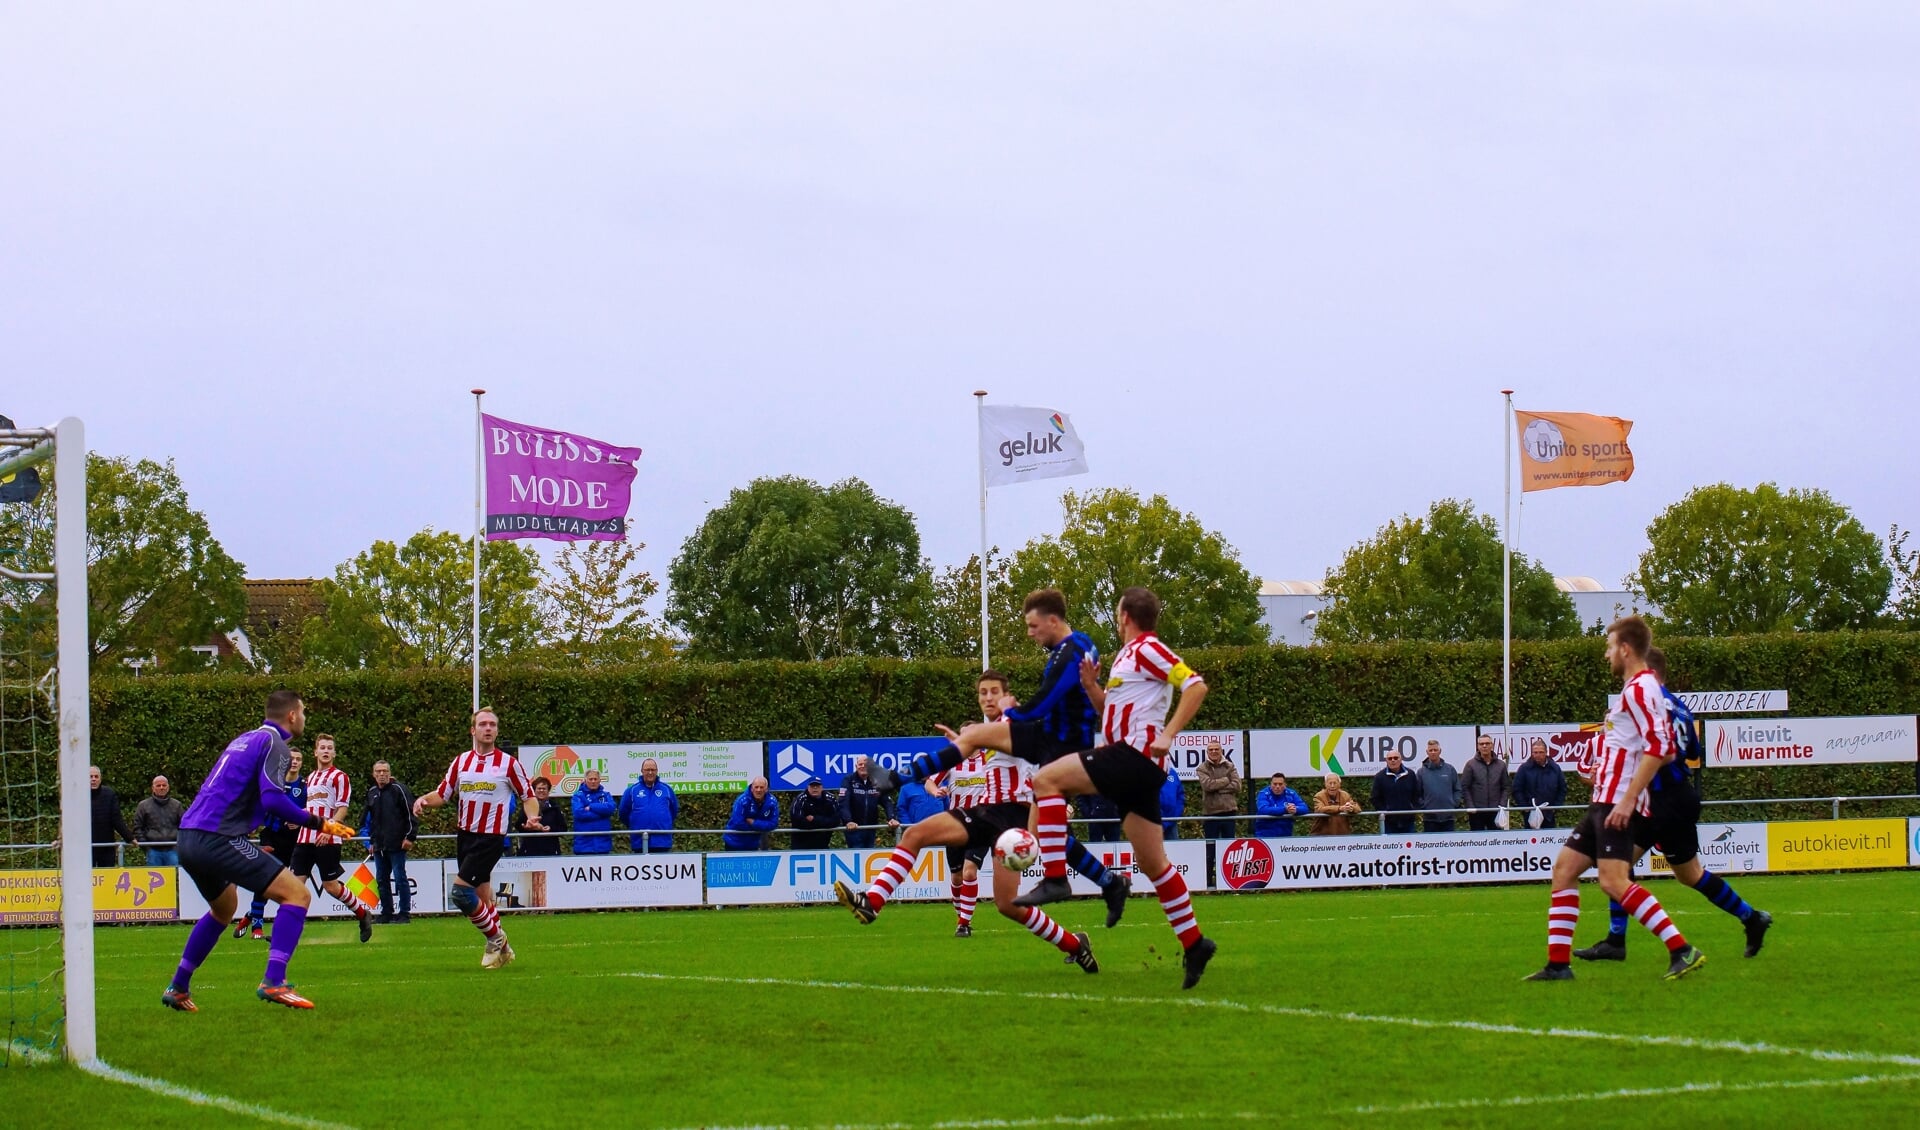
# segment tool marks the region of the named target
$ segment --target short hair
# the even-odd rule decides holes
[[[530,788],[536,788],[542,785],[546,785],[550,790],[552,787],[552,783],[550,779],[543,775],[534,777],[530,784]]]
[[[1652,645],[1652,631],[1644,618],[1636,614],[1618,618],[1608,626],[1607,632],[1634,654],[1644,658]]]
[[[1003,688],[1010,687],[1010,681],[1004,673],[996,669],[989,668],[982,671],[976,680],[976,687],[989,681],[998,682]]]
[[[313,734],[312,742],[317,747],[318,743],[323,741],[336,744],[337,742],[333,735],[326,733]]]
[[[286,689],[272,691],[267,697],[264,713],[265,717],[278,719],[287,717],[295,707],[301,704],[302,700],[298,692]]]
[[[1119,610],[1127,615],[1141,631],[1155,631],[1161,609],[1161,601],[1151,589],[1141,586],[1132,586],[1123,591],[1119,604]]]
[[[481,713],[487,713],[494,714],[496,723],[498,722],[498,712],[494,710],[491,706],[482,706],[470,715],[470,726],[477,724],[478,715]]]
[[[1654,646],[1647,649],[1645,657],[1648,668],[1653,671],[1659,681],[1663,684],[1667,683],[1668,673],[1666,653],[1661,648]]]
[[[1049,615],[1062,619],[1066,617],[1066,604],[1064,595],[1060,590],[1052,588],[1044,588],[1031,591],[1023,601],[1022,609],[1023,615],[1028,612],[1039,612],[1044,615]]]
[[[372,764],[372,769],[377,769],[383,766],[387,766],[391,770],[390,764],[384,760],[378,760]]]

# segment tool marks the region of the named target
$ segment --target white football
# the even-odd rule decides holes
[[[1036,838],[1026,828],[1012,828],[1002,833],[995,843],[994,856],[996,867],[1022,873],[1034,864],[1040,854]]]

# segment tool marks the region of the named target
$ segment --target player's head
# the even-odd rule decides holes
[[[490,707],[483,707],[471,715],[470,730],[477,751],[491,751],[497,741],[499,722],[497,715]]]
[[[267,697],[264,713],[266,719],[278,724],[294,736],[300,736],[304,730],[304,705],[298,693],[287,689],[272,691]]]
[[[1071,632],[1066,622],[1066,605],[1064,596],[1058,589],[1044,588],[1029,593],[1023,602],[1023,612],[1028,636],[1042,646],[1051,648]]]
[[[313,740],[314,755],[317,765],[321,768],[328,768],[333,766],[336,757],[335,740],[331,734],[317,734]]]
[[[1124,590],[1116,608],[1116,624],[1120,627],[1123,638],[1156,630],[1161,608],[1161,602],[1155,593],[1146,587],[1134,586]]]
[[[984,716],[991,721],[998,721],[1002,714],[999,702],[1008,692],[1008,680],[1004,674],[994,669],[986,669],[977,678],[976,685],[978,705]]]
[[[1614,675],[1623,676],[1646,665],[1646,655],[1652,644],[1651,629],[1645,620],[1637,615],[1630,615],[1616,620],[1608,626],[1606,656]]]
[[[297,779],[303,767],[303,752],[298,749],[290,749],[288,765],[289,780]]]
[[[1647,649],[1645,660],[1647,666],[1663,686],[1668,680],[1667,654],[1661,648],[1654,646]]]
[[[650,787],[658,780],[658,764],[655,758],[647,758],[643,760],[640,773],[641,781]]]
[[[384,786],[391,781],[392,776],[389,764],[384,761],[376,761],[372,767],[372,774],[377,784]]]

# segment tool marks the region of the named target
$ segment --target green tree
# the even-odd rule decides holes
[[[916,618],[920,639],[911,652],[917,657],[977,658],[980,653],[980,559],[976,553],[963,565],[949,566],[930,574],[930,601],[924,614]],[[1010,576],[1010,560],[996,546],[989,552],[989,631],[990,657],[997,665],[1003,657],[1024,656],[1032,650],[1018,609],[1026,591],[1015,591]]]
[[[337,668],[460,667],[470,662],[472,646],[472,551],[470,539],[460,534],[424,529],[401,545],[382,540],[336,568],[334,577],[318,582],[326,612],[306,622],[303,653],[308,666]],[[543,624],[539,604],[539,556],[512,540],[485,541],[481,553],[482,662],[519,656],[538,644]]]
[[[724,660],[756,658],[810,660],[855,655],[906,655],[922,638],[923,617],[931,601],[931,580],[920,558],[920,541],[912,515],[855,478],[827,487],[796,477],[769,477],[735,490],[685,542],[669,569],[668,621],[687,635],[689,658]]]
[[[1028,592],[1045,587],[1059,588],[1067,598],[1070,622],[1089,634],[1108,655],[1119,645],[1113,614],[1121,592],[1132,585],[1153,588],[1164,604],[1158,633],[1180,649],[1262,643],[1269,637],[1260,622],[1259,582],[1240,562],[1238,552],[1217,533],[1206,529],[1197,518],[1174,507],[1163,494],[1143,500],[1137,492],[1122,488],[1107,488],[1062,494],[1062,532],[1033,539],[1014,554],[1008,569],[1008,610],[995,616],[1019,628],[1017,608]],[[1034,647],[1021,633],[1021,651],[1007,654],[1024,654]]]
[[[1724,483],[1697,488],[1659,514],[1647,529],[1649,545],[1626,582],[1630,590],[1660,607],[1662,621],[1678,634],[1723,635],[1795,630],[1828,630],[1871,627],[1886,608],[1892,577],[1880,540],[1822,490],[1781,490],[1771,482],[1747,491]]]
[[[578,541],[565,544],[549,563],[540,586],[547,641],[537,652],[543,661],[592,666],[668,658],[671,654],[671,641],[649,616],[644,604],[658,592],[659,585],[647,571],[637,569],[636,560],[645,543],[630,541]]]
[[[1348,550],[1337,567],[1328,571],[1324,591],[1330,602],[1316,620],[1316,639],[1331,642],[1374,642],[1394,640],[1458,641],[1500,639],[1503,631],[1502,538],[1492,517],[1476,513],[1471,501],[1444,499],[1434,502],[1424,518],[1404,515]],[[1517,638],[1565,638],[1581,634],[1575,607],[1545,568],[1516,552],[1512,562],[1513,635]]]
[[[1911,531],[1902,529],[1896,524],[1891,528],[1887,544],[1888,560],[1893,579],[1889,617],[1894,623],[1910,627],[1920,627],[1920,549],[1906,549],[1906,543]]]
[[[244,569],[213,538],[204,514],[193,508],[172,460],[163,463],[89,454],[87,466],[88,647],[95,673],[121,671],[127,663],[155,663],[162,671],[201,669],[209,660],[193,651],[240,624],[245,614]],[[34,502],[0,507],[0,544],[18,549],[11,567],[21,571],[53,570],[54,508],[58,485],[50,467],[41,467],[45,487]],[[36,589],[14,586],[8,599],[16,604],[37,599]]]

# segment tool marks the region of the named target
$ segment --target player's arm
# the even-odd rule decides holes
[[[1078,673],[1081,686],[1094,710],[1098,712],[1105,709],[1106,688],[1100,677],[1099,663],[1092,656],[1086,656],[1081,659]]]
[[[1070,636],[1064,641],[1058,662],[1049,665],[1042,685],[1031,703],[1017,705],[1003,712],[1009,720],[1031,720],[1046,717],[1066,696],[1069,691],[1080,679],[1079,668],[1086,654],[1076,639]]]
[[[282,783],[272,780],[264,762],[257,788],[266,814],[282,821],[287,826],[352,836],[353,830],[342,825],[333,824],[318,813],[311,813],[295,804],[285,792]],[[332,832],[337,827],[341,832]]]
[[[1637,685],[1628,687],[1623,696],[1623,705],[1646,742],[1646,747],[1638,757],[1625,793],[1609,814],[1605,822],[1608,827],[1617,829],[1626,827],[1641,795],[1665,764],[1672,759],[1674,752],[1660,740],[1660,733],[1650,705],[1645,699],[1643,690]]]
[[[1153,756],[1166,756],[1170,751],[1173,739],[1192,722],[1207,694],[1208,688],[1202,677],[1180,660],[1168,671],[1166,681],[1177,684],[1181,689],[1176,708],[1165,729],[1151,742],[1148,753]]]

